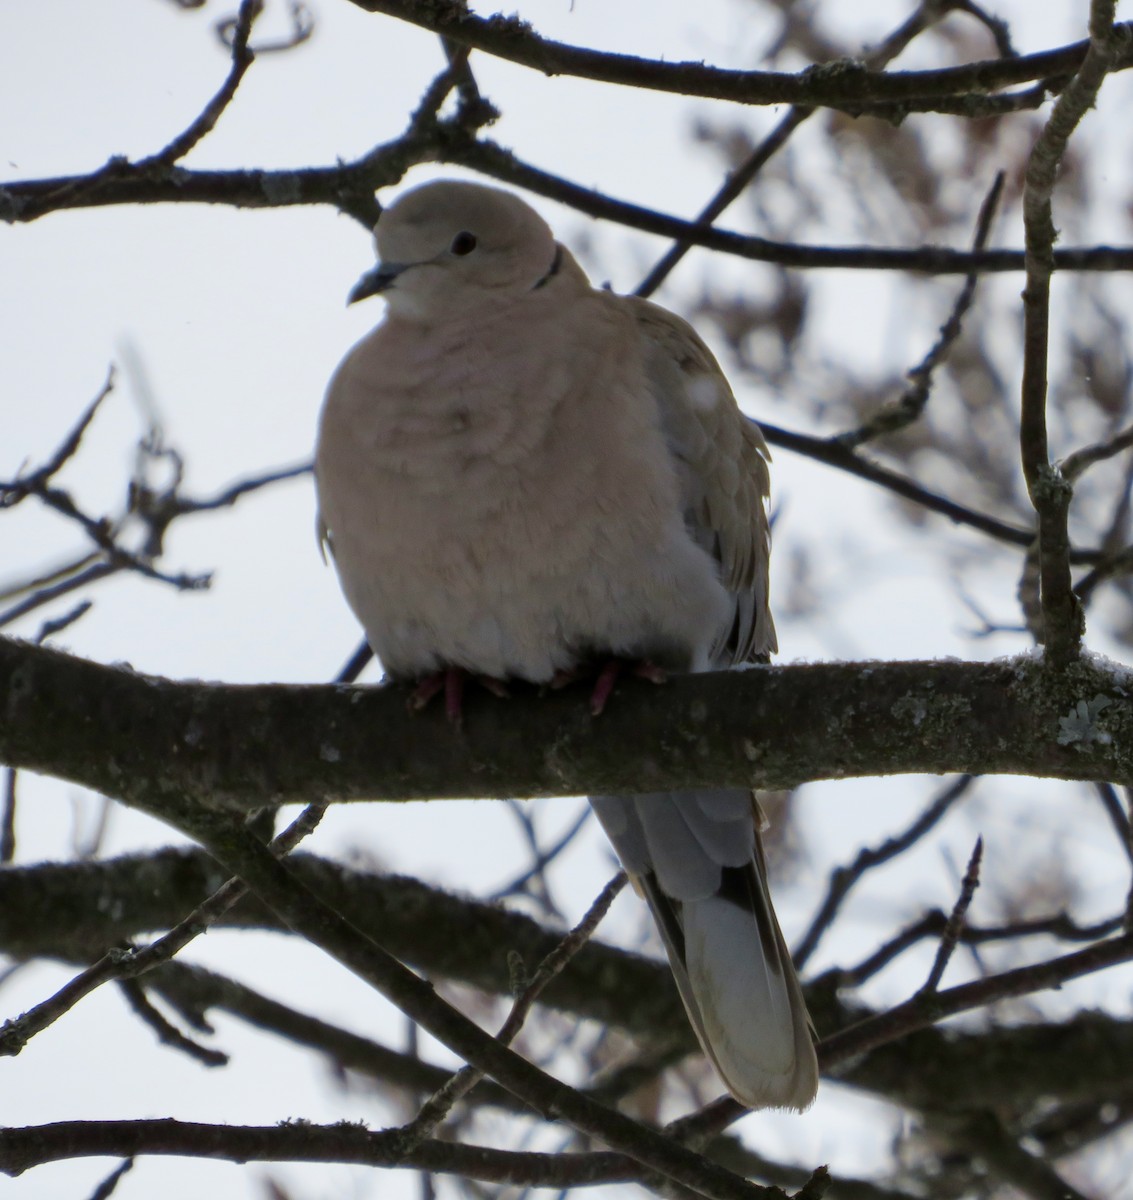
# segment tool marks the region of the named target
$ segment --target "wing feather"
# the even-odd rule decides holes
[[[664,436],[680,470],[687,522],[694,537],[720,563],[721,579],[734,601],[731,627],[721,631],[713,652],[713,664],[720,667],[765,659],[778,647],[768,605],[769,523],[766,504],[769,493],[769,451],[759,427],[741,412],[723,372],[705,343],[685,320],[645,300],[623,298],[631,305],[644,341],[647,379],[658,406]]]

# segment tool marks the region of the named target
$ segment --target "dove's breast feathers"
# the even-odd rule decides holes
[[[331,383],[320,432],[320,503],[345,589],[387,671],[405,676],[455,664],[479,673],[544,681],[590,652],[649,658],[684,669],[703,664],[714,636],[732,609],[715,561],[687,532],[679,477],[646,376],[646,346],[634,311],[607,294],[577,287],[564,306],[563,287],[432,325],[391,316],[352,350]]]

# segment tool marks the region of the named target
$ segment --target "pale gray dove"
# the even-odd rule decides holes
[[[381,292],[388,304],[385,320],[350,351],[330,383],[321,417],[316,462],[321,534],[331,548],[344,593],[390,677],[410,679],[456,672],[544,684],[582,664],[629,660],[677,671],[703,671],[766,658],[776,645],[768,604],[767,450],[759,430],[741,414],[715,358],[688,323],[652,303],[595,289],[537,213],[513,194],[467,182],[440,180],[406,192],[384,212],[375,234],[381,262],[355,287],[351,300]],[[769,898],[753,793],[744,789],[592,797],[591,803],[630,876],[654,910],[683,999],[700,1042],[733,1095],[748,1107],[806,1108],[816,1094],[817,1065],[805,1002]]]

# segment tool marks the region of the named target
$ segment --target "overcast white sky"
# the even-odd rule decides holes
[[[63,213],[0,231],[0,478],[46,456],[116,362],[119,382],[65,478],[90,511],[115,511],[147,399],[188,464],[188,489],[203,496],[246,474],[308,458],[322,388],[343,351],[380,316],[380,303],[344,308],[347,290],[372,258],[368,236],[352,221],[321,208],[245,213],[218,207],[158,206]],[[62,638],[76,652],[160,675],[240,681],[329,679],[356,645],[360,632],[314,547],[312,488],[304,479],[245,501],[236,511],[177,524],[165,563],[169,570],[216,570],[212,592],[191,597],[133,578],[102,585],[93,611]],[[137,158],[162,147],[195,116],[228,67],[210,27],[229,7],[186,13],[160,0],[0,0],[0,174],[15,180],[94,169],[115,153]],[[75,1117],[165,1116],[261,1123],[291,1117],[383,1123],[391,1115],[365,1097],[343,1098],[312,1058],[219,1021],[217,1043],[235,1054],[232,1068],[212,1073],[174,1053],[159,1053],[112,989],[106,988],[0,1068],[0,1123],[23,1124]],[[435,38],[337,0],[311,0],[318,30],[302,50],[257,61],[215,132],[185,163],[194,167],[325,165],[394,136],[442,60]],[[779,452],[773,482],[782,513],[776,553],[789,553],[793,528],[828,532],[832,570],[859,570],[863,581],[840,608],[803,627],[781,627],[782,658],[984,656],[1023,649],[1016,639],[972,644],[930,559],[887,514],[886,502],[861,485]],[[506,114],[492,135],[535,163],[614,195],[681,215],[693,215],[718,184],[718,162],[688,137],[699,105],[662,95],[552,79],[478,56],[473,61],[481,88]],[[332,814],[313,845],[327,854],[363,850],[398,870],[481,891],[507,880],[522,846],[502,805],[477,804],[350,806]],[[509,5],[547,35],[583,45],[739,67],[756,67],[773,33],[742,0],[524,0]],[[401,1032],[384,1003],[313,951],[259,937],[251,977],[248,938],[213,933],[190,956],[394,1043]],[[802,884],[779,903],[789,936],[801,930],[831,860],[907,820],[925,792],[904,779],[807,790],[799,802],[815,840]],[[887,1129],[863,1099],[826,1087],[810,1116],[749,1118],[784,1154],[862,1172],[886,1152]],[[918,361],[940,313],[896,311],[865,276],[830,278],[827,305],[840,315],[824,347],[851,362]],[[21,862],[67,855],[74,823],[89,824],[97,803],[74,789],[25,779],[18,834]],[[266,1168],[142,1160],[118,1195],[255,1197]],[[534,200],[568,243],[590,239],[615,290],[630,290],[664,243],[603,228],[553,204]],[[77,534],[27,506],[0,519],[0,586],[77,548]],[[1021,51],[1083,37],[1086,3],[997,0],[988,7],[1009,18]],[[412,1178],[343,1168],[284,1168],[270,1172],[296,1182],[303,1198],[416,1195]],[[112,1164],[94,1161],[39,1168],[1,1188],[16,1200],[87,1195]],[[597,835],[569,855],[556,877],[576,919],[611,871]],[[900,868],[925,904],[950,905],[957,864],[935,843]],[[49,994],[69,973],[36,967],[0,991],[0,1016],[9,1016]],[[1120,886],[1112,858],[1092,853],[1108,834],[1084,813],[1079,845],[1100,903]],[[125,810],[114,814],[104,854],[170,841],[169,831]],[[820,5],[874,39],[893,27],[912,5],[881,1],[867,6]],[[710,255],[693,254],[661,299],[677,307],[710,267]],[[949,853],[962,862],[986,812],[959,819]],[[748,411],[799,427],[767,397],[743,395]],[[1127,997],[1128,970],[1091,985],[1090,996]],[[867,928],[888,928],[894,912],[862,903],[858,916]],[[1028,782],[1036,829],[1055,790]],[[284,30],[282,5],[272,0],[257,36]],[[567,825],[578,803],[546,804],[548,826]],[[756,134],[780,114],[733,111]],[[611,928],[631,932],[638,912],[622,900]],[[1012,581],[1003,579],[998,603],[1010,613]],[[1120,119],[1120,108],[1107,100],[1098,121]],[[1068,1011],[1083,998],[1073,986],[1061,996]],[[15,631],[33,636],[39,614]],[[901,65],[924,65],[917,49]],[[740,208],[723,223],[743,227]]]

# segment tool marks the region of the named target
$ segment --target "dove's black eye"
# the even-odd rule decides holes
[[[455,235],[450,247],[451,253],[458,256],[465,256],[471,253],[477,247],[477,239],[473,234],[467,231],[462,231]]]

